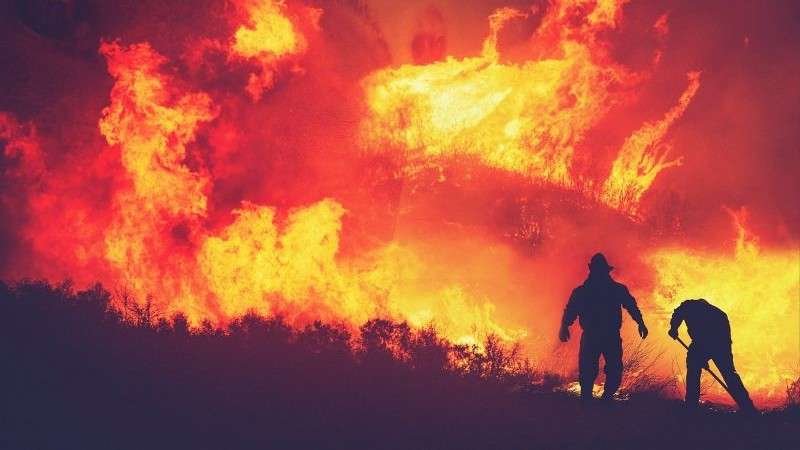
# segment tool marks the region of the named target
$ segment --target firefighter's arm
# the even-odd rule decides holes
[[[684,320],[683,309],[684,304],[683,303],[674,310],[672,317],[670,321],[670,328],[668,334],[671,338],[676,339],[678,338],[678,329]]]
[[[567,342],[570,338],[569,327],[573,324],[577,317],[578,313],[578,306],[579,298],[578,289],[576,288],[572,293],[566,306],[562,317],[561,326],[559,332],[559,339],[563,342]]]
[[[638,325],[638,331],[643,340],[648,334],[648,330],[644,322],[643,317],[634,297],[632,296],[627,288],[623,286],[622,305],[628,312],[631,317]]]

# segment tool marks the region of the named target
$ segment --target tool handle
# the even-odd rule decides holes
[[[676,339],[687,351],[689,350],[689,346],[682,340],[680,336],[677,336]]]
[[[710,368],[707,364],[704,368],[733,398],[733,395],[728,387],[724,381],[714,372]],[[689,346],[677,335],[676,339],[688,352]]]

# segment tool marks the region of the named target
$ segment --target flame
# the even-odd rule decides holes
[[[294,25],[283,13],[284,6],[283,2],[274,2],[270,0],[252,1],[244,2],[244,8],[249,12],[249,20],[253,26],[242,25],[235,32],[232,46],[232,50],[243,57],[262,57],[273,58],[295,53],[305,48],[306,44],[302,36],[297,34]]]
[[[209,181],[207,176],[190,170],[184,163],[187,153],[186,148],[195,138],[196,131],[200,123],[210,121],[216,115],[209,96],[203,93],[180,93],[170,85],[171,80],[158,71],[167,61],[147,44],[136,44],[126,48],[116,43],[103,43],[100,49],[101,54],[106,57],[109,73],[116,80],[111,92],[111,105],[104,109],[99,125],[100,131],[110,145],[119,145],[121,149],[121,160],[132,181],[132,193],[145,209],[175,215],[199,215],[205,213],[207,200],[205,194]]]
[[[250,74],[246,90],[253,100],[258,101],[265,92],[274,86],[278,62],[305,53],[308,45],[305,37],[287,15],[287,9],[283,1],[267,0],[240,0],[237,5],[247,16],[247,23],[238,27],[235,32],[229,50],[230,57],[256,61],[259,66],[259,70]],[[304,13],[315,27],[323,11],[314,8],[305,8]]]
[[[421,326],[440,319],[444,329],[452,331],[453,340],[477,342],[490,331],[510,340],[521,335],[519,331],[501,327],[493,321],[490,302],[478,302],[456,286],[439,291],[414,292],[414,297],[393,290],[425,270],[411,252],[394,246],[378,249],[365,258],[345,263],[337,260],[344,207],[330,198],[291,212],[280,230],[275,208],[247,203],[235,212],[235,221],[215,234],[204,227],[212,181],[205,168],[191,169],[186,165],[189,145],[194,141],[199,125],[214,119],[218,111],[206,93],[185,92],[175,87],[176,81],[160,72],[166,60],[145,43],[124,47],[116,43],[104,43],[101,49],[115,83],[111,93],[111,103],[103,112],[99,127],[109,144],[119,147],[121,160],[130,182],[115,193],[115,216],[105,234],[107,262],[116,269],[123,285],[139,300],[158,292],[161,312],[170,315],[181,311],[195,325],[204,320],[225,323],[250,311],[266,315],[280,313],[301,324],[306,317],[343,321],[357,326],[373,317],[384,316]],[[434,312],[429,305],[439,303]]]
[[[626,100],[626,90],[642,78],[610,60],[605,47],[598,40],[599,33],[616,27],[621,18],[621,7],[625,2],[606,1],[600,2],[564,1],[553,4],[532,39],[530,52],[535,58],[519,64],[501,62],[497,48],[498,34],[508,21],[529,15],[513,8],[501,8],[489,17],[490,31],[479,56],[461,59],[450,57],[444,61],[426,65],[405,65],[376,72],[363,81],[371,114],[362,127],[365,142],[376,148],[399,146],[415,161],[458,156],[474,157],[489,167],[501,169],[564,187],[571,187],[588,193],[611,206],[635,216],[639,201],[660,171],[677,165],[678,161],[666,161],[661,142],[672,123],[682,115],[699,87],[699,73],[689,73],[690,85],[677,104],[661,121],[645,124],[625,141],[602,188],[598,190],[578,178],[572,166],[573,156],[588,132],[616,105]],[[576,11],[586,15],[576,23]]]
[[[330,320],[342,320],[357,325],[375,317],[388,317],[409,322],[413,326],[421,327],[434,323],[452,339],[459,342],[479,343],[482,337],[492,333],[506,340],[517,339],[525,335],[522,330],[504,327],[495,322],[491,301],[473,298],[459,286],[446,286],[438,289],[420,288],[418,280],[427,268],[412,249],[396,244],[388,245],[349,262],[337,260],[342,216],[347,212],[335,200],[327,199],[307,207],[295,210],[288,216],[282,229],[276,225],[276,211],[272,208],[247,204],[237,212],[237,219],[217,236],[209,236],[203,245],[198,258],[200,267],[224,314],[231,319],[252,310],[265,315],[279,313],[290,314],[289,319],[305,316]],[[403,285],[418,286],[413,289],[402,289]]]
[[[679,248],[668,248],[655,251],[646,258],[655,271],[658,287],[652,294],[655,306],[665,313],[656,315],[662,318],[660,328],[668,329],[669,314],[681,301],[692,298],[704,298],[727,313],[731,324],[734,361],[745,385],[755,397],[766,404],[779,404],[785,400],[785,388],[800,375],[800,329],[797,325],[800,318],[800,266],[797,249],[763,249],[746,227],[747,209],[731,212],[737,231],[737,237],[733,254],[725,255]],[[727,397],[717,385],[715,396],[723,399]],[[683,364],[679,364],[682,379],[685,372]]]
[[[576,144],[609,106],[608,86],[623,75],[614,67],[603,67],[594,63],[586,46],[571,40],[562,42],[562,57],[527,62],[521,65],[500,63],[496,47],[498,34],[505,22],[525,15],[511,8],[497,10],[490,18],[491,35],[486,39],[480,56],[462,59],[449,58],[444,61],[422,66],[410,65],[379,71],[365,80],[364,85],[371,114],[364,126],[365,139],[369,142],[399,145],[415,156],[426,158],[463,155],[474,156],[487,165],[567,186],[573,185],[569,165]]]
[[[246,204],[238,211],[236,220],[217,236],[209,236],[203,244],[198,256],[201,269],[208,281],[211,292],[218,298],[223,312],[227,317],[237,317],[251,310],[267,315],[275,312],[269,300],[270,296],[280,297],[280,301],[310,311],[318,311],[321,316],[331,318],[347,317],[355,322],[362,322],[375,314],[374,306],[353,277],[340,267],[335,258],[339,245],[339,236],[344,208],[334,200],[324,200],[318,203],[291,213],[282,232],[275,224],[276,211],[272,208]]]
[[[124,286],[142,299],[155,291],[176,299],[175,307],[191,309],[192,273],[188,269],[189,255],[174,251],[175,243],[189,247],[196,244],[200,223],[207,210],[208,176],[190,169],[184,164],[188,145],[193,141],[199,124],[210,120],[216,115],[210,99],[205,93],[183,93],[173,86],[172,80],[159,71],[166,60],[147,44],[137,44],[127,47],[114,43],[104,43],[100,50],[107,60],[109,73],[116,80],[111,92],[111,103],[104,111],[98,127],[108,143],[119,147],[121,161],[131,183],[117,190],[114,200],[115,215],[105,233],[106,261],[117,270]]]
[[[642,197],[652,184],[659,173],[665,169],[678,166],[683,162],[680,158],[671,160],[667,159],[670,147],[662,142],[671,125],[684,113],[700,86],[699,72],[692,72],[688,74],[689,85],[680,98],[678,103],[659,121],[647,123],[626,139],[613,163],[610,175],[604,183],[601,198],[608,204],[635,214]]]

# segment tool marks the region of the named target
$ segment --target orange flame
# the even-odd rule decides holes
[[[689,85],[680,98],[678,104],[665,114],[660,121],[647,123],[626,139],[613,163],[611,171],[603,186],[601,197],[607,204],[635,214],[642,196],[646,193],[659,173],[665,169],[681,165],[681,159],[668,160],[669,146],[661,143],[664,137],[671,126],[684,112],[699,88],[699,72],[693,72],[688,75]]]
[[[106,233],[106,260],[117,269],[123,284],[140,300],[155,292],[163,314],[185,313],[193,324],[206,319],[224,323],[249,311],[263,314],[286,313],[288,319],[303,322],[303,317],[342,320],[357,326],[372,317],[385,316],[421,326],[434,320],[457,341],[479,342],[482,335],[493,332],[507,339],[520,337],[522,332],[498,326],[491,317],[492,304],[474,299],[457,286],[410,292],[395,291],[396,285],[409,283],[424,269],[410,250],[389,246],[348,264],[337,260],[344,207],[331,198],[292,212],[279,230],[274,208],[244,203],[234,222],[215,235],[203,227],[211,181],[204,169],[191,170],[186,164],[187,152],[201,123],[212,120],[217,112],[206,93],[181,93],[174,80],[159,71],[166,60],[145,43],[124,47],[108,42],[100,49],[116,82],[111,93],[111,105],[105,109],[99,127],[110,145],[117,145],[132,185],[118,190],[115,198],[116,214]]]
[[[363,81],[371,114],[363,126],[364,140],[375,147],[398,146],[406,151],[413,162],[445,157],[473,156],[487,166],[521,174],[530,178],[591,193],[594,189],[576,177],[572,167],[573,155],[585,136],[612,107],[626,99],[620,88],[632,85],[640,77],[610,60],[604,46],[597,41],[597,33],[616,26],[620,19],[622,2],[577,2],[555,2],[531,41],[532,53],[541,57],[520,64],[502,63],[497,48],[498,33],[509,20],[527,16],[523,12],[510,8],[500,9],[490,16],[490,33],[479,56],[459,60],[451,57],[444,61],[423,66],[409,65],[378,71]],[[610,206],[635,215],[639,200],[662,170],[677,165],[676,161],[666,161],[661,141],[672,123],[682,115],[699,87],[699,74],[689,73],[690,85],[675,107],[659,122],[646,124],[627,139],[620,150],[608,178],[595,196]],[[585,16],[576,22],[576,10]]]
[[[307,41],[287,15],[284,2],[273,0],[241,0],[237,6],[246,12],[248,24],[239,26],[235,32],[230,48],[230,57],[254,60],[260,66],[259,71],[250,74],[246,90],[253,100],[258,101],[266,90],[271,89],[275,81],[277,63],[289,57],[304,53],[307,48]],[[317,9],[307,8],[305,12],[315,27],[322,12]]]
[[[173,80],[159,72],[166,60],[145,43],[124,47],[116,43],[103,43],[100,51],[107,58],[109,72],[115,80],[111,93],[111,103],[104,111],[99,127],[109,144],[119,146],[121,160],[132,185],[118,189],[114,200],[116,214],[105,235],[107,261],[119,271],[121,280],[135,294],[141,297],[156,292],[176,298],[174,308],[191,310],[191,294],[195,278],[188,266],[190,257],[174,251],[175,244],[187,247],[187,252],[197,243],[201,219],[206,213],[209,176],[189,169],[185,164],[188,146],[194,139],[199,124],[213,119],[216,114],[209,97],[203,93],[182,93],[173,86]]]
[[[761,401],[768,404],[779,404],[784,401],[786,387],[800,376],[800,329],[797,324],[800,319],[800,264],[797,250],[760,248],[755,237],[747,230],[745,222],[747,211],[731,212],[737,231],[734,254],[727,255],[677,248],[655,250],[647,259],[657,276],[657,288],[652,294],[656,307],[665,313],[656,315],[662,318],[660,327],[667,330],[670,313],[681,301],[692,298],[703,298],[727,312],[731,325],[734,360],[746,387]],[[720,387],[716,387],[715,397],[728,399]],[[679,367],[683,379],[684,367],[681,359]]]

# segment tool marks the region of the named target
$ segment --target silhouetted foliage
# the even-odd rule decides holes
[[[636,422],[635,430],[682,429],[686,422],[674,403],[653,399],[614,409],[582,409],[569,395],[552,392],[565,381],[552,374],[534,371],[517,346],[507,346],[492,335],[481,346],[451,344],[432,328],[412,329],[406,324],[383,319],[370,320],[357,331],[341,325],[316,322],[294,329],[280,316],[266,318],[250,313],[219,329],[208,321],[192,328],[185,316],[161,317],[152,298],[139,303],[123,293],[113,296],[99,285],[77,292],[69,281],[55,286],[41,281],[27,281],[12,285],[0,282],[0,350],[4,363],[0,379],[5,394],[0,407],[0,448],[18,449],[37,448],[149,448],[521,448],[536,442],[542,447],[596,448],[602,440],[620,442],[614,423]],[[735,417],[710,416],[710,427],[695,427],[685,442],[708,442],[725,429],[725,441],[772,448],[793,447],[798,438],[781,427],[797,426],[781,415],[758,426],[730,427]],[[664,447],[635,431],[648,448]],[[576,427],[576,423],[598,424],[595,428]]]
[[[792,409],[796,411],[796,412],[800,412],[800,378],[798,378],[790,384],[787,388],[787,397],[786,406],[788,409]]]
[[[625,353],[624,360],[625,376],[620,391],[623,395],[632,396],[648,396],[658,398],[664,398],[675,395],[677,388],[675,378],[658,375],[653,369],[659,359],[663,357],[663,351],[656,351],[651,344],[640,341]]]

